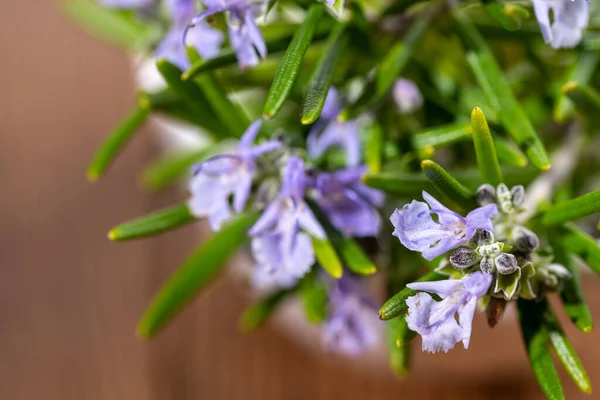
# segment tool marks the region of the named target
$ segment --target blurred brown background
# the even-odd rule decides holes
[[[155,290],[193,247],[196,241],[191,227],[153,239],[124,244],[110,244],[104,235],[113,224],[181,200],[181,194],[174,192],[158,195],[143,194],[137,187],[137,173],[157,152],[149,128],[140,133],[104,180],[94,185],[85,181],[83,172],[96,147],[133,105],[134,93],[128,57],[82,33],[60,14],[58,5],[46,0],[3,1],[0,19],[0,180],[2,187],[0,202],[0,398],[13,400],[30,399],[254,399],[258,400],[279,399],[542,399],[528,364],[512,314],[493,330],[489,329],[478,315],[469,352],[458,347],[448,354],[427,355],[416,352],[412,378],[399,383],[385,370],[367,374],[349,370],[345,363],[306,350],[271,326],[251,335],[238,332],[237,318],[247,300],[235,284],[223,277],[181,314],[173,324],[151,342],[141,342],[133,334],[136,322]],[[585,335],[568,326],[568,331],[595,385],[600,385],[598,332]],[[595,313],[600,318],[599,279],[590,276],[586,290]],[[561,370],[569,399],[584,398]]]

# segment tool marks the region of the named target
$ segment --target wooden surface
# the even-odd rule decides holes
[[[92,186],[83,179],[86,164],[105,135],[131,108],[134,98],[127,57],[80,32],[58,13],[56,5],[49,1],[22,0],[3,3],[0,18],[0,181],[2,185],[0,206],[0,398],[13,400],[164,399],[450,399],[542,399],[528,365],[512,315],[491,331],[478,315],[469,352],[458,347],[449,354],[427,355],[416,352],[413,376],[406,382],[398,382],[385,370],[365,375],[347,368],[347,362],[326,358],[302,348],[271,326],[255,334],[238,333],[237,318],[245,303],[238,284],[222,278],[153,341],[141,342],[132,334],[139,316],[156,289],[195,245],[196,237],[191,227],[154,239],[124,244],[110,244],[104,235],[113,224],[181,200],[181,194],[173,192],[154,197],[137,190],[137,173],[156,153],[148,128],[139,134],[103,181]],[[587,335],[567,328],[589,371],[594,384],[600,385],[598,331]],[[598,278],[590,277],[586,289],[596,316],[600,316]],[[569,399],[584,398],[561,370]]]

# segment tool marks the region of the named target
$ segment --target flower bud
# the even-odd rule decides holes
[[[455,268],[460,270],[465,269],[477,263],[479,257],[475,251],[465,248],[459,248],[451,254],[449,258],[451,265]]]
[[[507,186],[503,182],[497,186],[496,197],[498,205],[501,211],[505,213],[513,213],[514,209],[512,202],[512,195]]]
[[[489,184],[483,184],[477,189],[476,196],[476,200],[479,205],[483,206],[495,203],[496,199],[495,196],[496,192],[494,187]]]
[[[514,255],[507,253],[502,253],[496,257],[494,261],[497,270],[500,274],[507,275],[512,273],[516,271],[518,267],[516,258]]]
[[[519,207],[520,206],[524,203],[525,197],[525,190],[523,186],[522,185],[518,185],[511,188],[512,202],[512,203],[515,207]]]
[[[534,251],[539,247],[539,240],[536,234],[526,228],[522,227],[518,227],[513,230],[513,235],[515,242],[515,246],[517,249],[529,252]]]
[[[495,242],[494,234],[489,230],[484,229],[480,229],[478,228],[475,236],[477,239],[477,245],[479,246],[490,245]]]
[[[491,274],[494,270],[494,262],[492,258],[488,257],[484,257],[481,261],[480,266],[481,271],[487,274]]]

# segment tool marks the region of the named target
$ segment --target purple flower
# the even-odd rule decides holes
[[[419,251],[425,259],[431,260],[463,244],[472,238],[478,228],[494,231],[490,218],[495,217],[498,213],[496,204],[490,204],[471,211],[465,218],[445,207],[429,194],[423,190],[423,197],[428,204],[414,200],[410,203],[405,205],[402,210],[396,209],[390,219],[395,229],[393,235],[398,237],[400,241],[404,246],[413,251]],[[431,214],[436,214],[438,218],[438,223],[432,219]]]
[[[583,29],[587,27],[589,20],[589,3],[584,0],[533,0],[534,11],[543,37],[545,42],[550,44],[554,49],[563,48],[570,48],[575,46],[581,41]],[[550,21],[550,11],[553,15],[553,22]]]
[[[213,230],[219,230],[222,224],[231,217],[232,209],[228,198],[233,194],[233,212],[242,212],[249,196],[252,184],[252,179],[256,168],[255,159],[268,152],[278,149],[282,144],[277,141],[269,141],[253,146],[254,141],[260,129],[262,120],[258,120],[251,124],[242,137],[234,154],[224,154],[213,157],[198,165],[194,169],[194,176],[190,182],[189,189],[192,195],[188,203],[192,213],[198,217],[208,217],[210,225]]]
[[[311,157],[318,158],[322,156],[326,151],[332,147],[340,147],[346,151],[346,166],[355,166],[360,163],[361,153],[361,147],[359,137],[359,126],[358,121],[354,120],[343,122],[335,120],[342,109],[341,102],[336,89],[332,87],[329,91],[321,114],[319,119],[311,130],[307,140],[307,150]]]
[[[322,239],[326,237],[325,232],[306,203],[303,198],[306,180],[303,160],[295,156],[291,156],[286,166],[281,191],[277,199],[268,206],[261,217],[250,230],[249,234],[253,237],[252,242],[253,255],[257,264],[256,269],[259,276],[259,281],[264,282],[269,280],[278,285],[289,286],[306,273],[315,262],[314,252],[310,237],[304,231],[316,238]]]
[[[409,297],[406,301],[409,308],[406,320],[410,329],[422,336],[422,350],[434,353],[441,350],[446,352],[453,348],[456,343],[462,340],[464,348],[468,348],[472,329],[472,321],[476,307],[477,299],[485,295],[490,287],[493,278],[491,274],[485,274],[478,271],[464,277],[460,280],[448,280],[432,282],[416,282],[407,285],[410,289],[434,293],[440,296],[443,300],[437,303],[428,293],[418,293],[414,296]],[[455,318],[456,312],[460,318],[458,324]]]
[[[220,12],[229,12],[228,28],[229,40],[237,56],[240,68],[245,69],[256,65],[259,61],[259,56],[265,59],[267,52],[266,44],[261,32],[256,23],[255,19],[257,14],[260,10],[260,6],[258,2],[254,0],[203,0],[204,4],[207,8],[191,20],[186,30],[188,31],[197,26],[202,21],[208,17]]]
[[[345,274],[341,279],[337,280],[334,287],[330,290],[329,297],[330,315],[324,326],[324,342],[326,347],[332,351],[339,352],[354,356],[362,353],[378,343],[380,322],[376,316],[377,314],[376,308],[364,292],[362,288],[356,280]]]
[[[377,209],[383,204],[384,196],[382,192],[368,187],[361,182],[360,177],[367,171],[365,166],[352,167],[331,173],[320,173],[312,180],[311,184],[315,189],[314,196],[318,204],[333,225],[340,231],[350,236],[364,237],[377,235],[381,227],[381,218]]]
[[[101,4],[107,7],[129,9],[140,8],[154,4],[154,0],[100,0]]]
[[[423,103],[423,98],[416,84],[411,80],[400,78],[395,83],[392,90],[392,95],[397,106],[401,114],[408,114],[413,112],[422,107]]]
[[[167,5],[172,21],[172,26],[155,51],[155,56],[159,58],[164,58],[178,67],[183,70],[187,70],[190,65],[185,46],[187,44],[193,46],[203,59],[207,59],[216,56],[220,51],[224,36],[219,30],[210,27],[204,22],[199,22],[197,28],[192,32],[186,36],[184,45],[184,36],[187,25],[197,13],[197,9],[193,0],[168,0]]]

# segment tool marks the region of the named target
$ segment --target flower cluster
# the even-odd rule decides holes
[[[406,318],[409,328],[423,336],[422,350],[433,352],[450,350],[460,340],[467,349],[471,333],[471,323],[478,298],[486,305],[491,297],[499,301],[507,301],[519,298],[531,299],[543,296],[546,292],[559,289],[561,282],[570,278],[570,273],[560,264],[552,263],[552,257],[538,252],[539,238],[533,232],[517,223],[515,217],[524,201],[525,193],[523,186],[516,186],[509,190],[504,183],[495,188],[486,184],[477,190],[477,199],[481,207],[470,212],[465,218],[447,208],[425,191],[423,197],[427,203],[415,201],[394,212],[390,218],[395,228],[393,233],[407,249],[420,252],[425,259],[432,260],[439,256],[444,256],[436,272],[449,276],[447,280],[432,282],[418,282],[407,285],[411,289],[438,294],[443,300],[437,303],[428,293],[419,293],[406,300],[409,310]],[[460,318],[458,324],[454,317],[457,312]]]

